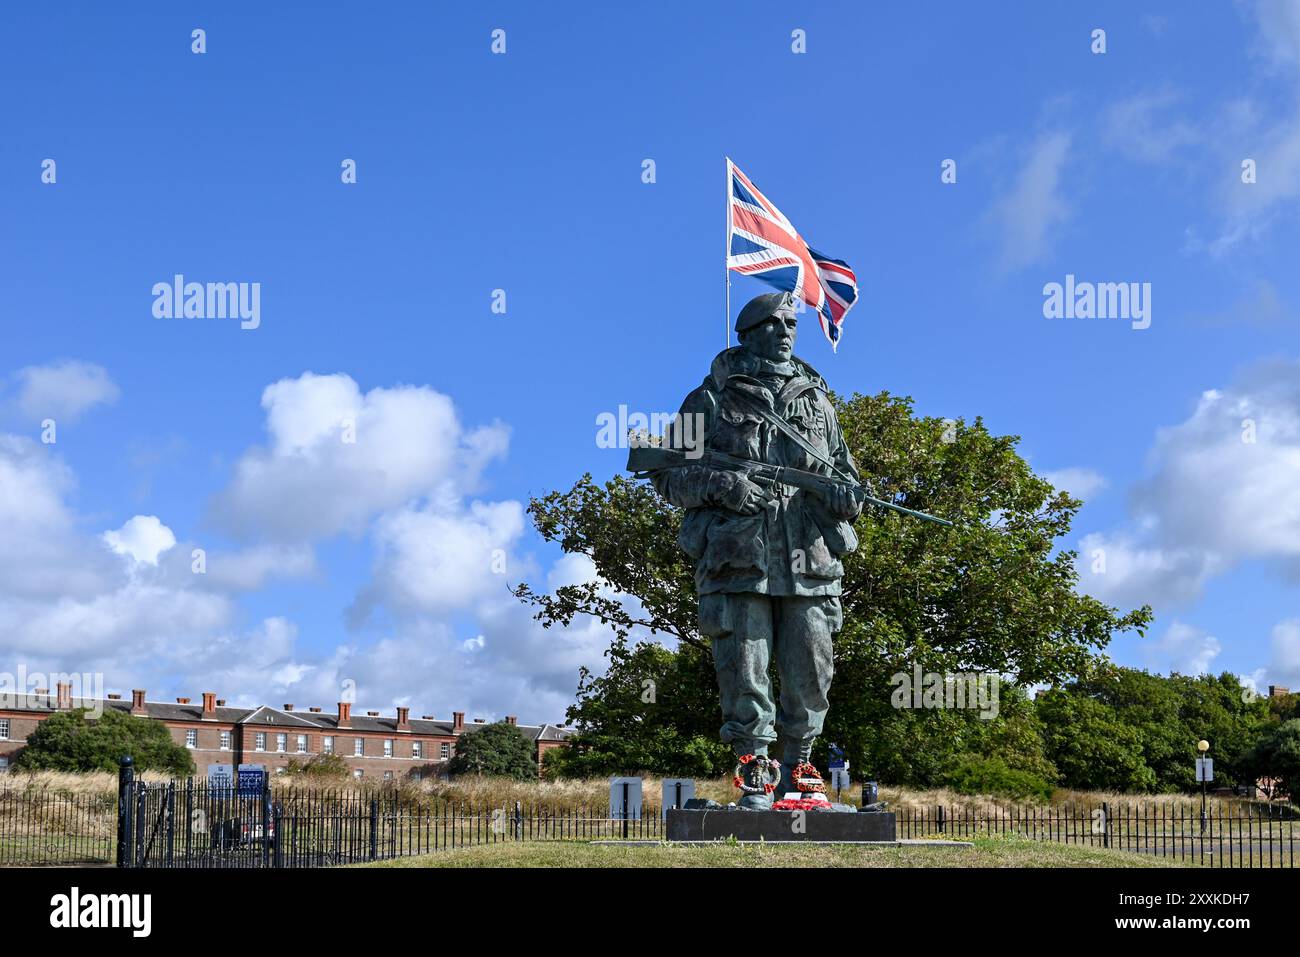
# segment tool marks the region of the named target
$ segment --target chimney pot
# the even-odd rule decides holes
[[[399,707],[396,709],[397,713],[397,728],[409,728],[409,707]]]
[[[347,702],[339,702],[337,706],[338,710],[337,726],[341,729],[346,729],[351,727],[350,721],[351,711],[351,703]]]
[[[175,701],[179,704],[189,704],[191,699],[188,697],[177,697]]]
[[[203,704],[203,714],[206,716],[211,716],[215,713],[216,703],[216,695],[212,692],[205,692],[202,694]]]
[[[132,694],[132,706],[131,713],[137,715],[143,715],[147,713],[145,702],[146,691],[143,689],[133,689]]]
[[[506,716],[506,722],[508,725],[517,726],[517,716],[511,715]]]
[[[294,710],[294,703],[287,703],[283,705],[283,711],[290,712]]]
[[[321,713],[322,709],[319,707],[309,707],[309,711],[312,713]]]
[[[452,713],[453,719],[453,730],[461,730],[464,726],[465,713],[462,711],[455,711]]]
[[[368,710],[366,715],[373,717],[379,717],[379,711]]]
[[[121,700],[121,694],[115,693],[111,693],[107,695],[107,699],[112,700]]]
[[[226,699],[217,699],[215,704],[219,707],[224,707],[227,703]]]
[[[475,724],[483,724],[487,721],[483,718],[475,718],[473,720]]]

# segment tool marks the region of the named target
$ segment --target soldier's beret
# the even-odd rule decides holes
[[[794,311],[794,296],[788,292],[774,292],[759,295],[749,301],[741,310],[736,320],[735,331],[739,333],[758,325],[769,319],[784,308]]]

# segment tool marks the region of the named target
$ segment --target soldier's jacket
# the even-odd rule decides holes
[[[662,496],[686,511],[678,541],[683,550],[696,561],[695,577],[699,594],[752,592],[780,596],[840,595],[841,556],[858,547],[852,525],[835,518],[814,493],[780,485],[770,505],[751,517],[722,506],[734,484],[736,473],[699,464],[657,472],[652,481]],[[681,408],[682,417],[702,415],[705,448],[772,464],[830,475],[830,469],[780,432],[752,407],[755,400],[787,421],[810,445],[833,461],[841,472],[857,478],[857,470],[843,437],[823,379],[797,356],[782,364],[759,358],[739,346],[719,353],[702,385],[687,396]]]

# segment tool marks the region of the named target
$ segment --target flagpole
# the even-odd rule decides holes
[[[725,205],[726,225],[724,236],[724,268],[725,290],[724,339],[726,348],[730,348],[730,274],[728,266],[732,218],[731,213],[731,162],[729,157],[724,157],[725,162],[726,180]]]

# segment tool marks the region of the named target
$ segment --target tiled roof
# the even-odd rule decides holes
[[[209,719],[222,723],[275,727],[312,727],[339,732],[337,712],[289,711],[263,706],[258,708],[217,707]],[[202,699],[188,704],[146,701],[145,709],[148,717],[170,721],[203,721]],[[58,697],[54,694],[0,695],[0,710],[55,712]],[[397,732],[396,715],[374,716],[354,713],[351,717],[351,726],[340,731]],[[409,720],[410,733],[454,737],[453,722],[420,718]],[[550,724],[535,726],[518,724],[518,728],[532,741],[564,741],[569,735],[569,731]],[[71,707],[131,712],[132,700],[73,698]],[[468,722],[463,727],[463,731],[471,731],[487,726],[487,722]]]

